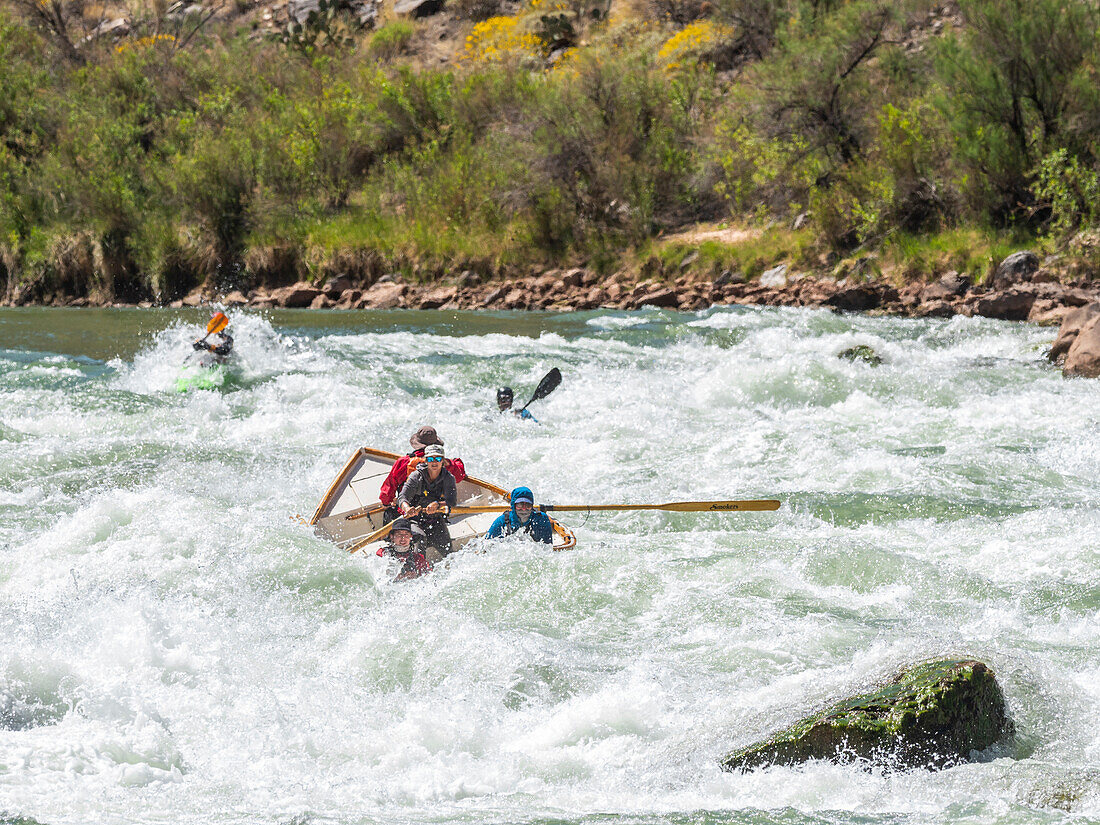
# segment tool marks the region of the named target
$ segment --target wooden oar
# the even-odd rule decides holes
[[[733,501],[693,501],[658,504],[550,505],[546,504],[538,505],[537,509],[544,511],[623,511],[656,510],[679,512],[722,512],[745,511],[776,511],[782,503],[778,500],[735,500]],[[465,506],[451,508],[451,514],[465,514],[499,512],[506,512],[512,508],[508,505]]]
[[[368,545],[387,536],[392,529],[398,518],[386,524],[377,530],[363,537],[348,548],[348,553],[354,553]]]
[[[773,511],[780,507],[781,502],[777,500],[742,500],[738,501],[693,501],[656,504],[598,505],[539,505],[537,509],[544,511],[620,511],[659,510],[681,512]],[[511,509],[509,505],[484,505],[482,506],[457,506],[451,509],[448,515],[460,515],[481,513],[506,512]],[[383,538],[390,532],[397,520],[394,520],[362,538],[348,548],[348,553],[354,553],[367,545]]]

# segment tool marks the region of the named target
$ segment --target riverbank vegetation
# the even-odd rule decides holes
[[[780,259],[820,272],[869,258],[903,278],[956,269],[980,280],[1008,250],[1042,244],[1088,274],[1099,201],[1100,13],[1086,0],[672,0],[569,0],[456,0],[436,18],[398,19],[383,5],[372,28],[339,0],[305,22],[264,30],[258,6],[131,9],[124,36],[85,35],[87,7],[67,0],[7,0],[0,13],[0,268],[10,300],[37,300],[54,293],[123,301],[174,300],[204,281],[221,290],[346,274],[369,282],[390,271],[423,281],[469,269],[483,276],[579,264],[607,273],[623,266],[675,268],[696,249],[693,265],[740,269],[750,277]],[[698,226],[744,228],[738,241],[683,241]]]

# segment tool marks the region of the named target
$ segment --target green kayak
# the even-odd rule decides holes
[[[220,364],[214,364],[209,366],[195,365],[185,367],[181,372],[176,381],[175,388],[177,392],[182,393],[194,390],[217,390],[222,388],[226,381],[228,369],[226,365]]]

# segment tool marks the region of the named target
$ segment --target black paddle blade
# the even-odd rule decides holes
[[[547,373],[539,383],[533,395],[524,407],[525,408],[535,401],[544,398],[552,392],[562,382],[562,376],[558,368],[553,368]]]

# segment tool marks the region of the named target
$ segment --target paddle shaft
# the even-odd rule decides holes
[[[354,553],[366,546],[387,536],[398,519],[385,524],[377,530],[363,537],[348,548],[348,553]]]
[[[585,505],[538,505],[538,510],[563,512],[572,511],[582,512],[593,511],[630,511],[657,510],[679,512],[724,512],[747,511],[773,511],[780,507],[781,502],[777,500],[742,500],[738,501],[714,501],[674,502],[661,504]],[[484,505],[486,506],[453,507],[450,514],[465,514],[499,512],[506,512],[511,509],[509,505]]]
[[[715,501],[675,502],[660,504],[597,505],[539,505],[538,509],[545,511],[627,511],[658,510],[678,512],[723,512],[746,511],[774,511],[780,507],[781,502],[777,500],[741,500],[739,501]],[[360,539],[348,548],[348,553],[354,553],[366,546],[385,537],[391,531],[396,519]],[[512,508],[508,505],[485,505],[483,506],[457,506],[450,509],[448,515],[461,515],[481,513],[506,512]]]

